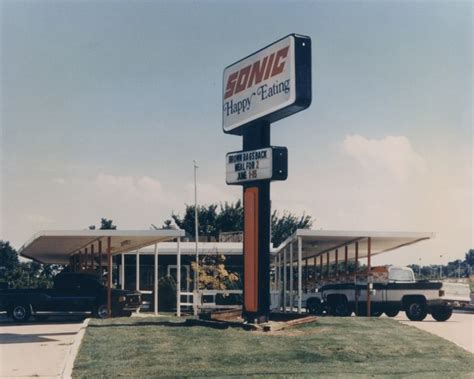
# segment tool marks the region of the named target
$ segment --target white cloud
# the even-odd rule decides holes
[[[36,230],[43,230],[48,229],[52,227],[55,221],[52,218],[44,216],[40,214],[28,214],[24,217],[26,218],[26,223],[31,229]]]
[[[379,174],[386,173],[401,181],[405,180],[413,174],[422,173],[426,171],[426,163],[423,157],[414,150],[408,138],[404,136],[387,136],[381,139],[371,139],[358,135],[347,135],[342,144],[343,151],[348,155],[356,159],[359,164],[367,171],[377,171]]]
[[[51,181],[53,181],[53,183],[59,184],[61,185],[66,183],[65,179],[58,177],[59,178],[55,178]]]
[[[110,198],[120,200],[152,202],[157,202],[166,201],[166,195],[163,190],[161,183],[159,181],[148,176],[137,177],[129,176],[117,176],[105,174],[99,174],[96,179],[95,183],[98,189],[102,194],[106,194]]]

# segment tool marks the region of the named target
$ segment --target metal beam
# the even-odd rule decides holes
[[[112,313],[112,296],[111,292],[112,288],[112,264],[111,243],[111,237],[107,237],[107,259],[108,265],[107,286],[107,301],[108,317],[111,317]]]
[[[287,304],[287,248],[286,246],[283,250],[283,310],[284,314],[286,312]]]
[[[372,279],[371,274],[371,237],[368,237],[367,242],[367,316],[371,318],[371,283]]]
[[[344,250],[345,250],[344,267],[344,271],[345,275],[348,275],[348,246],[346,245]]]
[[[302,238],[298,236],[298,313],[301,313],[302,309]]]
[[[158,283],[159,279],[158,276],[158,268],[159,270],[158,262],[158,255],[157,244],[155,244],[154,247],[154,311],[155,315],[158,315]]]
[[[358,302],[359,298],[357,288],[357,279],[358,263],[358,259],[359,259],[358,255],[359,249],[359,245],[358,241],[356,242],[355,243],[355,265],[354,278],[355,298],[355,313],[357,317],[359,315],[358,308]]]
[[[140,291],[140,255],[137,249],[135,256],[136,254],[136,281],[135,285],[136,287],[136,291]]]
[[[99,265],[99,275],[101,283],[102,283],[102,240],[100,240],[98,241]]]
[[[121,270],[120,268],[121,276],[120,281],[122,290],[125,289],[125,254],[123,253],[121,253]]]
[[[180,241],[180,237],[178,237],[177,240],[177,317],[181,317],[181,252]]]
[[[293,243],[294,242],[290,243],[290,312],[293,312],[294,297],[293,290],[294,292],[293,285],[293,273],[294,269],[293,262],[294,262],[293,255]]]

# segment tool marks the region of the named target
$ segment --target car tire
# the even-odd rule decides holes
[[[313,299],[308,299],[307,304],[307,309],[310,314],[319,315],[321,315],[323,312],[323,308],[321,303],[319,299]]]
[[[109,317],[108,308],[107,304],[102,304],[98,306],[97,306],[94,312],[94,316],[100,319],[105,319]]]
[[[452,316],[453,310],[452,308],[447,306],[442,306],[444,307],[437,307],[431,310],[431,316],[437,321],[441,322],[446,321]]]
[[[331,307],[331,313],[333,316],[340,317],[346,317],[350,316],[352,312],[346,299],[345,298],[340,300],[339,300],[332,304]]]
[[[400,310],[395,309],[391,309],[389,310],[385,310],[384,312],[386,316],[391,317],[396,317],[398,315],[399,311]]]
[[[11,311],[11,316],[15,321],[20,322],[25,322],[29,320],[31,316],[31,306],[28,304],[16,304],[12,306]]]
[[[405,311],[407,317],[412,321],[423,321],[426,317],[428,313],[426,304],[424,302],[418,301],[413,301],[409,303],[408,304]]]

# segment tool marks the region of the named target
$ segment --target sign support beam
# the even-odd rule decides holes
[[[249,322],[265,322],[269,320],[270,306],[270,192],[270,181],[260,181],[249,184],[244,184],[243,188],[244,206],[244,273],[244,300],[243,317]],[[270,147],[270,124],[265,122],[256,122],[253,126],[243,130],[243,150],[250,150]],[[252,205],[250,201],[252,191],[256,196]],[[251,268],[255,262],[257,267]]]

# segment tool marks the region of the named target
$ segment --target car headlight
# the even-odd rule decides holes
[[[125,302],[126,300],[126,296],[119,296],[118,298],[118,302]]]

